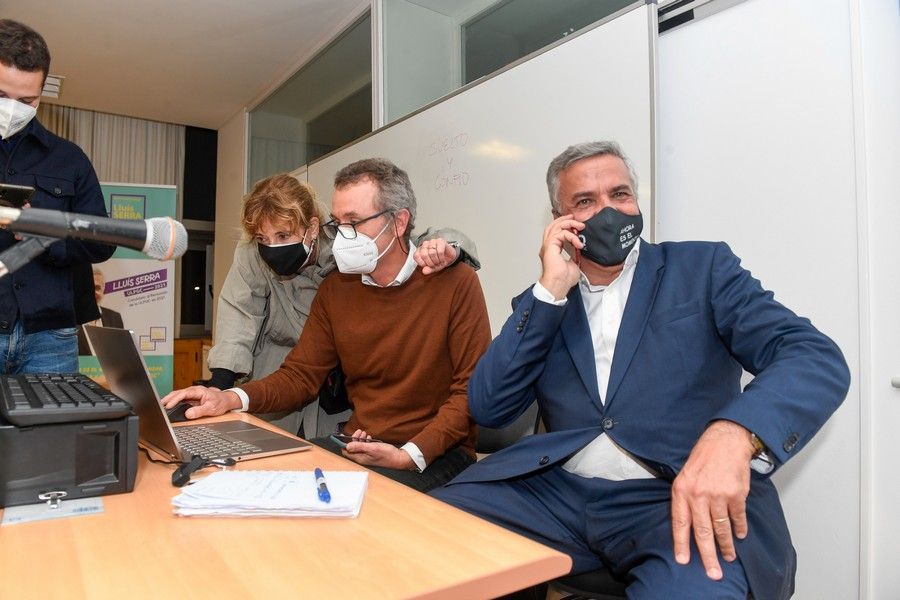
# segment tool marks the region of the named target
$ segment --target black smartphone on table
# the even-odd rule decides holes
[[[22,208],[25,204],[29,202],[35,191],[34,187],[20,185],[0,183],[0,206],[16,208]]]

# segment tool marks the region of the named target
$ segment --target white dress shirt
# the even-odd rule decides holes
[[[616,279],[607,286],[593,286],[582,273],[579,286],[588,321],[593,344],[598,388],[601,402],[605,403],[612,361],[618,334],[640,252],[640,239],[626,257],[622,271]],[[565,470],[583,477],[599,477],[611,480],[650,478],[655,476],[623,449],[614,443],[608,435],[601,434],[562,465]],[[563,306],[567,299],[557,300],[538,282],[532,290],[537,300]]]

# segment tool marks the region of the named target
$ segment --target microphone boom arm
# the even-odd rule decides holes
[[[33,259],[41,254],[53,243],[58,240],[54,238],[43,236],[24,236],[23,240],[4,250],[0,255],[0,278],[14,272],[28,263]]]

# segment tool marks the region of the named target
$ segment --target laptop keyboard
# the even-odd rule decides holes
[[[8,422],[21,427],[58,423],[116,419],[131,415],[131,405],[80,373],[59,374],[0,375],[0,412]]]
[[[180,447],[189,455],[198,455],[207,459],[225,458],[248,455],[262,452],[261,448],[255,445],[225,436],[219,432],[202,425],[193,425],[186,427],[174,427],[174,432]]]

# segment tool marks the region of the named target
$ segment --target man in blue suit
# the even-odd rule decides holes
[[[472,418],[489,428],[506,426],[537,400],[548,433],[528,437],[470,467],[433,495],[572,556],[573,574],[607,566],[627,581],[631,598],[746,598],[751,591],[756,600],[789,598],[793,591],[796,555],[770,474],[804,447],[846,396],[850,375],[839,348],[807,321],[775,301],[724,243],[687,242],[652,244],[639,239],[642,224],[633,169],[615,142],[596,142],[570,147],[552,162],[546,175],[555,220],[545,229],[541,249],[542,272],[539,281],[513,301],[513,313],[478,365],[468,387]],[[742,391],[740,383],[742,369],[755,377]]]

